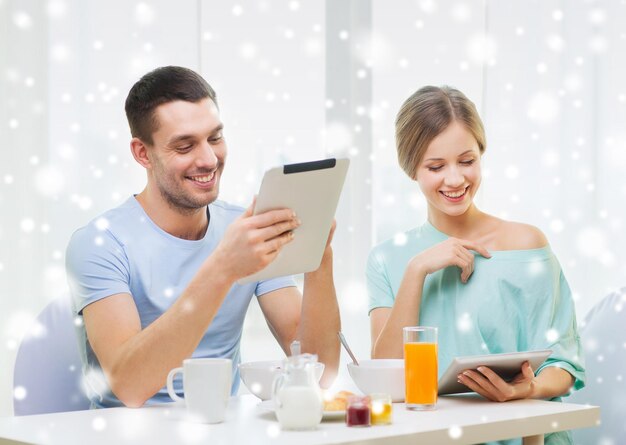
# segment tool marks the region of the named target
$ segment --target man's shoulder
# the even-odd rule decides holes
[[[126,232],[130,233],[140,224],[143,217],[145,223],[145,216],[140,212],[140,208],[136,202],[133,196],[121,204],[100,214],[87,223],[86,225],[79,228],[73,233],[70,243],[78,241],[82,241],[85,237],[93,238],[97,246],[99,237],[123,238]],[[136,225],[133,221],[137,222]]]

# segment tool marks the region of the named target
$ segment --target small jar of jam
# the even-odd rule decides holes
[[[349,427],[370,427],[370,398],[366,396],[360,396],[354,395],[349,397],[348,396],[346,410],[346,425]]]
[[[371,408],[371,425],[387,425],[392,423],[392,404],[391,395],[384,393],[375,393],[369,395],[371,402],[370,406]]]

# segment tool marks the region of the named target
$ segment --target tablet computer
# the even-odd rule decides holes
[[[470,369],[474,370],[480,366],[487,366],[495,372],[506,381],[510,381],[521,371],[521,367],[524,362],[528,360],[534,372],[549,357],[552,352],[551,350],[537,350],[533,351],[529,351],[480,355],[460,357],[455,357],[439,380],[438,387],[438,394],[442,395],[469,392],[473,392],[470,388],[458,382],[457,376],[464,371]]]
[[[264,269],[238,281],[241,284],[282,276],[309,272],[317,269],[320,264],[348,169],[349,159],[331,159],[286,165],[268,170],[264,175],[254,209],[254,215],[275,209],[288,208],[293,210],[301,221],[301,225],[294,231],[294,239],[283,247],[277,257]]]

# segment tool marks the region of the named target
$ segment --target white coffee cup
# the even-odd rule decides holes
[[[170,371],[167,378],[167,390],[171,398],[176,401],[185,401],[190,420],[203,423],[218,423],[223,421],[230,394],[232,381],[232,363],[231,359],[215,358],[191,358],[183,361],[183,366]],[[173,383],[174,378],[178,373],[182,373],[183,381],[184,399],[177,395],[174,390]]]

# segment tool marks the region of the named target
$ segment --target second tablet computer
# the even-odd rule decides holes
[[[294,231],[294,240],[284,246],[275,260],[264,269],[237,282],[242,284],[275,277],[309,272],[315,270],[319,267],[349,165],[349,159],[332,159],[286,165],[268,170],[264,175],[254,210],[254,215],[276,209],[291,208],[303,224]]]
[[[457,382],[457,375],[468,369],[474,370],[480,366],[487,366],[506,381],[510,381],[520,372],[522,364],[527,360],[535,372],[541,365],[551,354],[553,350],[535,350],[533,351],[528,351],[459,357],[454,358],[449,366],[439,380],[438,395],[472,392],[467,386]]]

